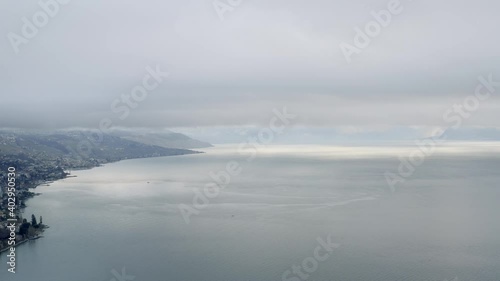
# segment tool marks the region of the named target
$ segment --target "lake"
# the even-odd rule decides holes
[[[399,164],[398,155],[405,155],[411,147],[400,146],[386,147],[271,146],[259,152],[253,160],[237,152],[237,146],[225,145],[204,149],[205,154],[128,160],[109,164],[89,170],[72,171],[77,177],[67,178],[36,189],[41,195],[29,200],[24,217],[29,218],[33,213],[50,226],[42,238],[19,246],[17,250],[18,264],[16,275],[7,273],[5,252],[1,258],[0,280],[27,281],[243,281],[316,280],[383,281],[424,280],[428,281],[459,280],[500,281],[500,221],[497,216],[500,210],[500,154],[497,145],[458,145],[444,147],[426,160],[404,184],[399,184],[393,193],[384,176],[385,171],[396,171]],[[242,171],[231,177],[228,185],[199,208],[193,206],[193,199],[207,184],[215,182],[208,174],[225,170],[228,163],[236,162]],[[188,225],[180,212],[179,203],[194,208],[197,213],[190,216]],[[334,248],[325,247],[325,243],[336,244]]]

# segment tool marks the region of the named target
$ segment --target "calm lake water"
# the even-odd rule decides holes
[[[454,280],[500,281],[500,172],[500,154],[486,146],[475,149],[453,148],[444,149],[425,162],[406,183],[391,192],[384,177],[384,172],[397,170],[399,163],[396,155],[406,152],[404,147],[346,148],[296,146],[276,146],[259,153],[253,161],[246,161],[247,156],[238,154],[234,145],[207,149],[205,154],[120,161],[90,170],[74,171],[75,178],[69,178],[35,189],[42,195],[28,201],[25,217],[42,215],[44,223],[50,225],[43,238],[23,245],[17,249],[18,267],[15,276],[7,272],[5,253],[1,258],[0,280],[36,281],[280,281],[284,272],[311,260],[320,239],[326,240],[329,235],[332,242],[340,245],[323,261],[315,260],[315,268],[303,278],[290,274],[288,280],[392,281],[417,280],[435,281]],[[179,211],[179,203],[191,205],[195,192],[213,181],[208,173],[223,170],[229,161],[237,161],[243,169],[240,175],[231,177],[231,183],[186,225]],[[122,274],[123,268],[129,278],[117,278],[115,274]]]

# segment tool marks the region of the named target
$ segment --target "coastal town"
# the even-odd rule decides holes
[[[9,251],[15,242],[16,246],[30,240],[40,238],[43,231],[49,227],[41,221],[43,214],[25,214],[26,201],[38,194],[33,191],[37,186],[50,183],[69,176],[72,170],[93,168],[103,164],[127,159],[166,156],[199,153],[191,150],[162,147],[129,140],[117,136],[105,135],[99,143],[94,143],[86,153],[78,153],[76,148],[83,141],[90,144],[95,141],[88,132],[76,131],[41,133],[10,131],[0,131],[0,252]]]
[[[39,185],[65,177],[69,174],[54,162],[48,163],[44,161],[39,164],[29,157],[23,159],[4,156],[0,161],[0,167],[2,170],[0,177],[1,186],[0,209],[0,252],[8,250],[27,241],[39,238],[44,230],[47,226],[43,224],[42,215],[38,218],[33,214],[24,214],[23,210],[26,206],[25,202],[38,194],[29,190]],[[20,168],[20,173],[15,171]]]

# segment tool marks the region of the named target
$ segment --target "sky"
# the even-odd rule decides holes
[[[285,109],[297,116],[293,125],[301,132],[334,132],[341,135],[363,134],[367,136],[380,132],[396,135],[409,131],[425,136],[438,127],[456,125],[465,132],[481,130],[491,132],[500,129],[500,87],[471,111],[459,116],[457,112],[445,113],[474,94],[479,84],[478,77],[500,82],[500,38],[498,34],[500,1],[364,0],[339,1],[335,0],[219,0],[80,1],[76,0],[7,1],[0,1],[0,62],[0,83],[2,87],[0,106],[0,127],[51,129],[74,127],[97,128],[104,118],[112,119],[113,126],[131,128],[172,129],[201,137],[254,127],[267,127],[274,109]],[[144,80],[157,70],[164,76],[148,81],[151,89],[137,99],[124,103],[123,95],[131,97],[133,89],[144,88]],[[368,37],[369,44],[356,44],[355,37],[370,24],[380,27]],[[347,58],[341,46],[347,44],[358,51]],[[374,13],[391,17],[375,25]],[[45,19],[43,5],[51,14]],[[29,30],[28,25],[34,25],[37,31]]]

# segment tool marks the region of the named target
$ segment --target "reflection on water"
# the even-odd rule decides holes
[[[458,276],[460,280],[500,280],[500,224],[496,218],[498,211],[500,158],[483,153],[487,147],[477,145],[466,148],[456,145],[444,148],[419,168],[408,182],[393,194],[387,186],[383,172],[397,168],[398,160],[392,156],[413,148],[405,147],[363,147],[359,148],[276,146],[260,152],[254,161],[246,161],[247,155],[238,155],[235,145],[208,149],[206,154],[123,161],[90,170],[76,172],[78,177],[65,179],[38,189],[43,195],[29,201],[25,216],[41,215],[50,227],[44,238],[18,247],[19,267],[15,277],[0,270],[0,280],[78,281],[83,280],[108,281],[115,277],[111,271],[121,272],[123,268],[138,281],[181,280],[217,281],[224,280],[282,280],[282,273],[311,256],[318,243],[316,238],[331,235],[331,240],[341,245],[311,273],[308,280],[444,280]],[[209,172],[223,170],[227,162],[235,160],[242,165],[242,174],[231,178],[231,183],[186,225],[179,212],[178,203],[191,205],[195,190],[200,190],[210,181]]]

